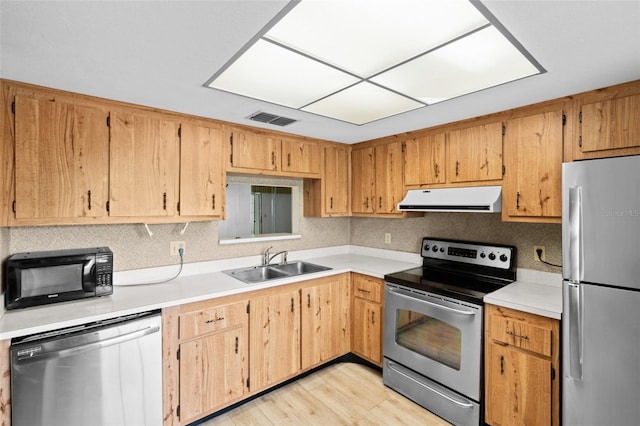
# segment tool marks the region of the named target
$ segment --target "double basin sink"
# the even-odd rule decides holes
[[[300,261],[295,262],[249,267],[223,271],[222,272],[230,276],[246,283],[259,283],[274,279],[284,278],[302,275],[329,270],[333,268]]]

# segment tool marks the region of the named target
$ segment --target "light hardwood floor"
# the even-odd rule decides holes
[[[341,363],[330,366],[252,401],[202,424],[204,426],[233,425],[425,425],[444,426],[448,423],[399,394],[383,386],[381,373],[362,365],[350,363]]]

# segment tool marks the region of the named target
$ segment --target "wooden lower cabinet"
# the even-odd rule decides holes
[[[349,301],[350,290],[348,273],[314,280],[314,285],[302,288],[301,331],[301,368],[305,370],[348,353],[350,345],[350,328]]]
[[[379,366],[382,366],[382,333],[384,280],[359,274],[353,272],[352,277],[352,352],[357,355]]]
[[[559,425],[560,412],[559,383],[560,379],[559,362],[559,321],[552,319],[497,306],[486,305],[485,338],[485,423],[492,425]]]

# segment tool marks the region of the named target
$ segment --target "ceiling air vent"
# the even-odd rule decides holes
[[[279,126],[286,126],[295,122],[299,120],[293,119],[263,112],[257,112],[248,117],[251,120],[274,125]]]

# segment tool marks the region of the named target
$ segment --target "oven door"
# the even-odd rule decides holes
[[[385,294],[385,317],[383,351],[385,357],[468,397],[479,402],[481,391],[480,387],[482,323],[482,306],[460,301],[437,295],[387,283]]]

